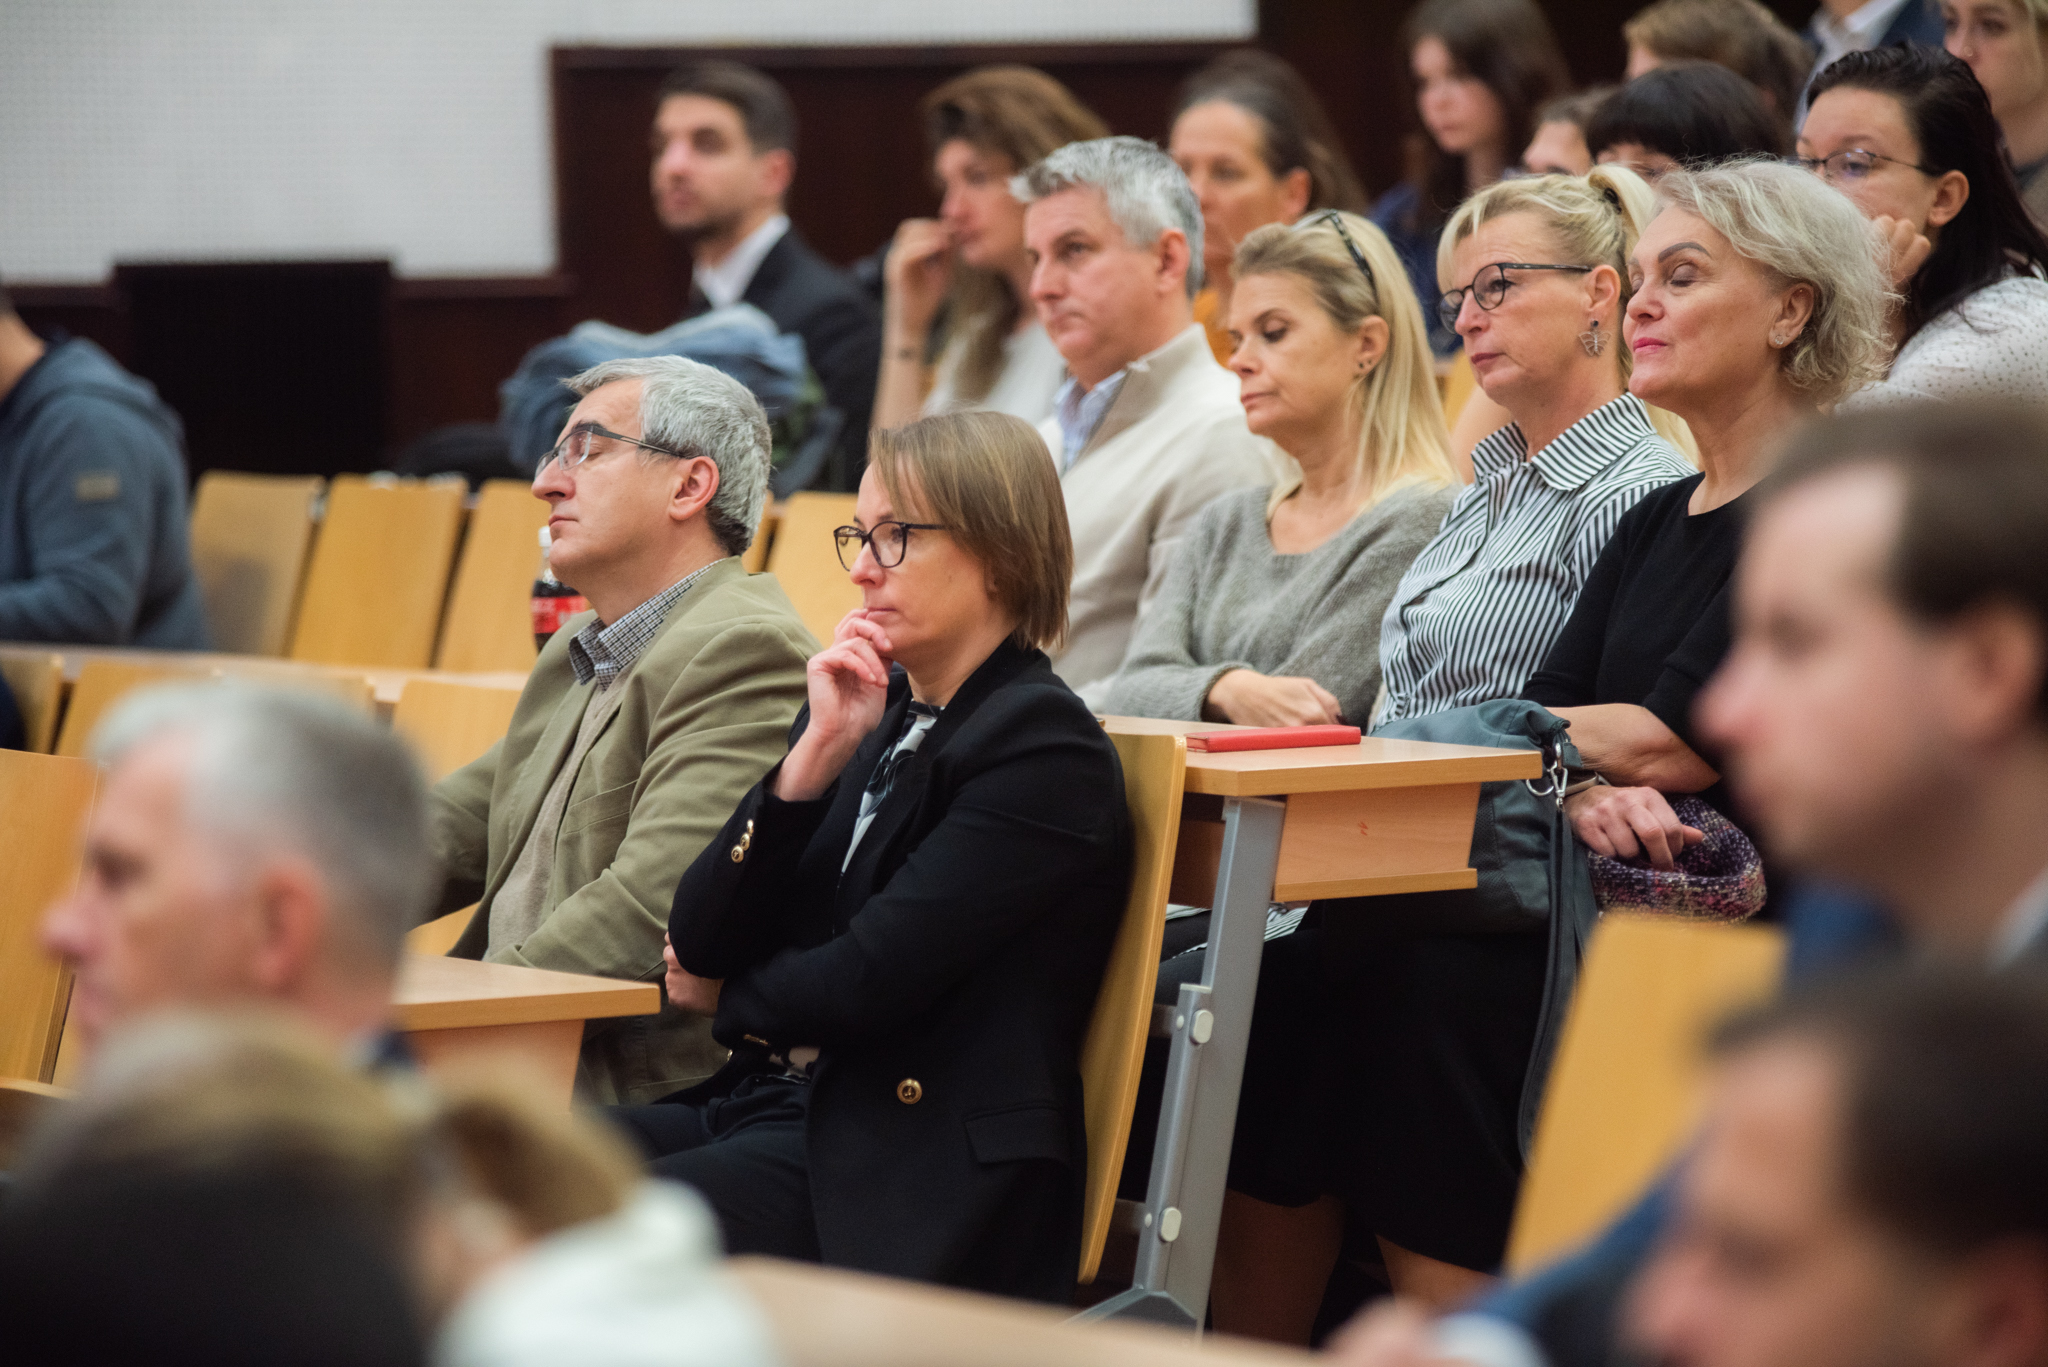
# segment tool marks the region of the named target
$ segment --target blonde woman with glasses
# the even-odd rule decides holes
[[[1270,725],[1364,722],[1380,687],[1376,626],[1403,572],[1436,530],[1453,497],[1446,433],[1420,307],[1384,234],[1359,216],[1326,210],[1291,225],[1269,225],[1250,233],[1233,257],[1229,334],[1248,427],[1286,450],[1299,468],[1275,487],[1224,494],[1202,510],[1109,689],[1106,710],[1129,715]]]

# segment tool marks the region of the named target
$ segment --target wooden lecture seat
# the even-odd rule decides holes
[[[1779,981],[1784,951],[1783,934],[1773,927],[1713,924],[1657,917],[1606,916],[1595,930],[1547,1085],[1511,1234],[1506,1265],[1511,1274],[1527,1273],[1579,1245],[1619,1216],[1675,1158],[1695,1127],[1703,1080],[1700,1049],[1706,1031],[1729,1012],[1767,997]]]
[[[430,784],[483,755],[505,734],[522,690],[416,678],[407,681],[392,715],[392,727],[412,743]]]
[[[70,976],[61,963],[44,954],[39,943],[40,924],[51,905],[74,892],[81,870],[82,832],[94,799],[98,778],[97,766],[78,758],[0,751],[0,831],[5,831],[10,849],[7,878],[0,880],[0,1014],[0,1076],[48,1083],[52,1077],[70,992]]]
[[[839,562],[832,534],[834,528],[852,522],[856,496],[849,494],[804,492],[793,495],[782,504],[766,569],[774,575],[798,611],[799,616],[821,645],[830,643],[839,621],[851,610],[862,605],[862,595]]]
[[[411,955],[445,956],[460,938],[480,904],[473,904],[414,927],[405,935],[405,951]]]
[[[531,609],[532,590],[542,560],[537,535],[547,522],[550,505],[534,496],[529,483],[508,479],[486,481],[472,510],[444,616],[435,667],[446,670],[470,672],[529,671],[535,658]]]
[[[13,694],[24,725],[26,748],[32,752],[49,754],[54,746],[64,695],[63,656],[31,649],[8,649],[0,652],[0,674]]]
[[[314,507],[325,482],[321,477],[259,474],[214,470],[203,474],[195,492],[190,520],[191,559],[200,585],[213,646],[223,652],[278,656],[284,654],[314,532]]]
[[[765,571],[780,511],[772,501],[764,505],[762,516],[754,538],[742,557],[742,567],[749,575]]]
[[[1092,1283],[1098,1271],[1114,1210],[1152,1017],[1170,883],[1178,837],[1187,759],[1186,739],[1177,735],[1113,735],[1120,758],[1134,837],[1133,875],[1126,906],[1083,1044],[1082,1071],[1087,1149],[1087,1174],[1079,1282]]]
[[[73,685],[54,753],[69,757],[84,757],[93,731],[107,711],[126,694],[140,687],[169,682],[204,682],[212,675],[189,666],[172,663],[160,664],[126,660],[98,659],[86,662]]]
[[[460,479],[411,481],[339,475],[330,486],[325,516],[315,544],[289,654],[292,659],[317,663],[423,669],[430,665],[464,512],[465,487]]]

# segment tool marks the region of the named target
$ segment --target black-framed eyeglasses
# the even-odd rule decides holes
[[[1462,305],[1468,293],[1482,310],[1491,311],[1499,307],[1514,282],[1507,276],[1507,271],[1556,271],[1574,273],[1588,273],[1595,268],[1590,266],[1536,263],[1498,262],[1481,267],[1467,287],[1448,291],[1441,296],[1437,310],[1439,320],[1447,330],[1455,332]]]
[[[891,520],[884,520],[868,530],[849,524],[835,528],[833,533],[839,559],[844,569],[851,571],[859,556],[861,547],[866,545],[880,568],[893,568],[901,564],[905,556],[911,532],[915,530],[950,530],[944,525]]]
[[[1787,164],[1799,166],[1814,172],[1831,184],[1854,184],[1863,181],[1876,169],[1876,162],[1887,162],[1902,165],[1931,176],[1941,174],[1932,168],[1858,148],[1842,150],[1821,158],[1811,158],[1794,155],[1784,158]]]
[[[1371,266],[1344,226],[1340,212],[1333,210],[1327,210],[1302,226],[1315,227],[1327,222],[1331,225],[1352,258],[1365,277],[1370,288],[1377,294],[1377,281]]]
[[[593,455],[596,438],[603,438],[628,444],[680,459],[688,458],[690,453],[612,432],[593,422],[576,424],[555,447],[543,454],[536,466],[536,477],[545,472],[551,462],[559,461],[565,470],[572,470]]]

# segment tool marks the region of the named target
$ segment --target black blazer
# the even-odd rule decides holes
[[[849,489],[856,486],[863,470],[880,359],[881,323],[872,299],[844,272],[832,266],[807,245],[792,227],[769,249],[743,293],[742,300],[763,310],[782,331],[802,336],[810,366],[817,374],[830,404],[844,414],[845,424],[838,443]],[[693,285],[687,317],[709,310],[708,299]]]
[[[905,767],[841,875],[867,777],[899,733],[910,695],[905,675],[895,673],[884,718],[825,797],[794,804],[771,797],[772,770],[681,879],[669,928],[679,961],[692,973],[725,980],[713,1034],[736,1053],[725,1072],[697,1091],[713,1095],[788,1046],[818,1045],[806,1138],[818,1243],[825,1263],[1016,1296],[1066,1301],[1076,1278],[1086,1159],[1079,1052],[1126,896],[1133,849],[1117,754],[1100,725],[1039,652],[1004,644],[968,679]]]

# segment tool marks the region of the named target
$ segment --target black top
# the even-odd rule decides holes
[[[1623,703],[1642,705],[1694,749],[1705,755],[1691,725],[1693,698],[1719,666],[1730,646],[1730,583],[1740,549],[1748,494],[1703,514],[1689,515],[1686,503],[1705,476],[1699,475],[1653,490],[1624,515],[1596,563],[1566,625],[1543,664],[1525,688],[1525,697],[1551,708]],[[1720,808],[1720,787],[1700,795]]]
[[[897,772],[847,860],[872,772],[902,736],[911,701],[906,676],[895,673],[885,714],[830,790],[814,802],[783,802],[770,791],[780,766],[756,786],[681,879],[669,926],[677,958],[690,973],[724,979],[713,1035],[736,1052],[725,1070],[682,1098],[709,1100],[788,1046],[819,1046],[807,1130],[807,1164],[819,1247],[827,1264],[1061,1302],[1076,1278],[1086,1157],[1079,1053],[1128,888],[1133,846],[1116,752],[1100,725],[1039,652],[1004,643],[966,681]]]

